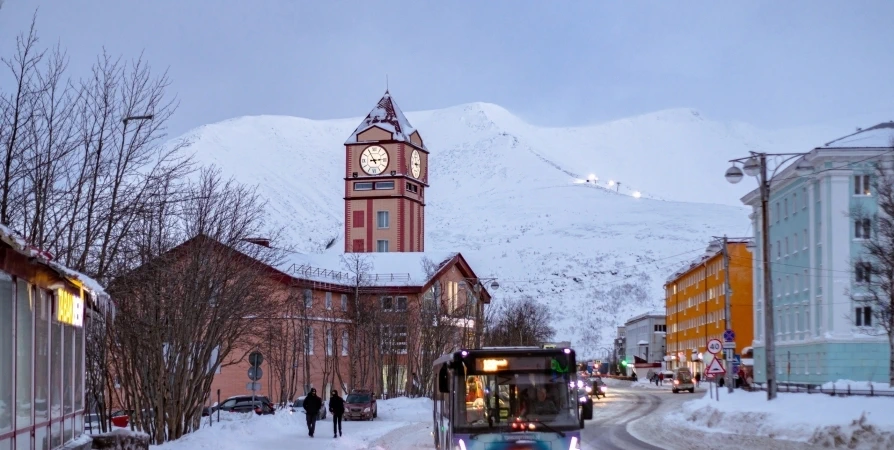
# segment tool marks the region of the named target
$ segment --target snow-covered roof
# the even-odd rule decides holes
[[[13,250],[21,254],[34,259],[43,264],[50,267],[66,277],[77,280],[82,284],[84,288],[92,293],[96,301],[104,307],[109,307],[109,297],[105,290],[99,282],[79,272],[69,268],[52,260],[51,254],[32,245],[21,235],[5,225],[0,224],[0,240],[11,246]]]
[[[366,117],[345,142],[346,145],[359,143],[358,135],[371,128],[376,127],[383,129],[391,133],[393,140],[402,142],[411,143],[410,137],[416,130],[411,125],[388,91],[386,91],[384,95]],[[421,148],[425,149],[424,140]]]
[[[894,144],[894,122],[884,122],[869,128],[858,130],[857,132],[826,143],[822,148],[891,148]]]
[[[459,253],[452,252],[372,252],[374,253],[342,254],[310,254],[294,253],[287,256],[277,268],[284,273],[297,278],[349,286],[353,285],[354,276],[349,268],[350,260],[356,254],[370,267],[365,271],[363,285],[376,286],[405,286],[420,287],[426,284],[432,275],[446,263],[455,258]],[[426,270],[425,260],[431,261],[434,266]]]

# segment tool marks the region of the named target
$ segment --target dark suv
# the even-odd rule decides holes
[[[344,419],[349,420],[371,420],[377,417],[377,405],[375,396],[373,392],[368,390],[353,390],[344,401],[345,407]]]

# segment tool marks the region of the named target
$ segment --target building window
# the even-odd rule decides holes
[[[304,289],[304,300],[305,308],[312,308],[313,306],[313,297],[312,290],[308,289]]]
[[[9,328],[15,319],[13,312],[13,296],[14,290],[12,277],[0,271],[0,321],[5,329],[0,335],[0,379],[4,380],[0,385],[0,404],[4,405],[4,414],[6,423],[9,424],[10,416],[14,413],[11,409],[13,404],[13,394],[15,375],[13,371],[14,352],[14,337]]]
[[[401,311],[406,311],[407,309],[408,298],[405,296],[400,296],[396,297],[396,310]]]
[[[353,228],[364,228],[364,211],[352,211],[352,219],[353,217],[352,224]]]
[[[784,218],[787,219],[789,215],[789,207],[788,198],[786,198],[783,200],[784,204]]]
[[[332,309],[332,293],[330,292],[325,292],[325,307],[328,311]]]
[[[872,268],[871,263],[867,262],[859,262],[855,264],[855,281],[858,283],[869,283],[871,280],[871,276]]]
[[[776,201],[775,220],[778,223],[780,219],[781,215],[781,213],[780,208],[781,210],[780,203]]]
[[[389,211],[377,211],[377,228],[381,229],[385,229],[389,228],[390,220]]]
[[[856,308],[855,311],[854,322],[857,327],[872,327],[872,310],[870,306],[862,306]]]
[[[343,311],[347,311],[348,302],[348,298],[347,294],[341,294],[341,310]]]
[[[375,185],[375,189],[378,190],[393,190],[395,186],[395,185],[394,181],[383,181],[381,182],[376,182]]]
[[[387,240],[377,240],[377,252],[388,252],[389,250],[389,241]]]
[[[798,197],[796,192],[792,194],[792,215],[796,215],[797,214],[798,206],[798,200],[797,202]]]
[[[314,355],[314,332],[313,328],[307,327],[305,330],[305,351],[307,355]]]
[[[382,309],[386,311],[392,311],[394,308],[393,297],[389,296],[386,296],[381,298]]]
[[[372,190],[373,188],[373,183],[371,182],[355,182],[354,185],[354,190],[357,191],[361,191]]]
[[[784,238],[785,248],[785,256],[788,256],[790,253],[789,238],[787,237]]]
[[[869,239],[871,230],[871,221],[867,217],[862,219],[856,219],[854,223],[855,229],[855,235],[854,235],[856,239]]]
[[[870,180],[870,175],[855,175],[854,178],[854,195],[863,195],[867,196],[871,195]]]
[[[22,279],[17,279],[16,294],[17,301],[16,308],[16,377],[15,382],[17,399],[15,411],[17,415],[16,428],[20,429],[24,426],[31,425],[31,415],[32,395],[31,391],[33,380],[32,375],[32,363],[33,353],[32,338],[33,328],[32,323],[33,315],[32,286]],[[64,355],[69,362],[72,357],[72,350],[69,346],[68,351],[64,351]],[[68,392],[71,386],[71,379],[67,378],[64,385]],[[65,406],[71,406],[71,396],[65,399]],[[68,366],[67,374],[71,374],[72,368]],[[70,331],[74,327],[64,327]]]
[[[407,191],[415,193],[418,193],[418,186],[412,183],[407,182],[406,185],[406,187]]]
[[[407,326],[401,325],[395,326],[382,326],[382,349],[384,353],[406,354],[407,350]]]
[[[334,347],[332,329],[327,329],[326,332],[326,355],[328,356],[332,356]]]
[[[666,332],[666,325],[664,324],[657,324],[655,325],[654,326],[654,331],[657,332]]]
[[[347,330],[343,330],[341,340],[342,338],[341,347],[341,355],[343,356],[347,356],[348,354],[348,348],[349,339],[348,332]]]
[[[803,250],[807,250],[808,249],[809,241],[809,237],[808,230],[804,228],[803,233],[803,238],[804,236],[803,243]]]

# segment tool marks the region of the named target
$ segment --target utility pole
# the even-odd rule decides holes
[[[730,285],[729,263],[730,259],[728,248],[728,239],[725,235],[722,239],[722,246],[724,270],[724,316],[725,330],[732,330],[731,313],[731,299],[732,291]],[[733,367],[731,358],[727,357],[727,364],[726,381],[728,388],[728,392],[732,393],[734,389],[733,380]],[[728,349],[724,348],[724,353],[730,352],[735,353],[736,348]]]
[[[769,219],[768,215],[769,189],[769,181],[767,177],[767,170],[766,153],[759,153],[760,169],[760,186],[762,223],[761,236],[762,257],[764,314],[764,338],[766,358],[766,372],[768,401],[776,398],[777,390],[776,372],[775,345],[774,304],[772,296],[769,247]]]

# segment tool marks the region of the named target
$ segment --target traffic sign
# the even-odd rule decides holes
[[[741,365],[741,356],[737,354],[737,355],[734,356],[734,359],[735,363]]]
[[[708,341],[707,345],[707,349],[710,353],[715,354],[719,353],[722,349],[723,345],[721,341],[717,339],[712,339]]]
[[[735,333],[732,329],[728,329],[724,332],[723,337],[726,342],[731,342],[735,340]]]
[[[733,341],[723,342],[723,348],[726,349],[735,349],[736,347],[736,343]]]
[[[706,369],[706,374],[711,375],[721,375],[726,373],[726,371],[718,359],[714,358],[711,362]]]
[[[262,390],[261,389],[261,382],[250,382],[246,384],[246,389],[253,392]]]
[[[251,366],[257,367],[261,365],[263,361],[263,356],[260,352],[256,351],[252,351],[254,352],[251,352],[248,359]]]
[[[730,362],[734,362],[735,360],[735,356],[736,356],[733,351],[734,350],[729,348],[727,352],[725,348],[725,359]]]
[[[248,375],[249,379],[253,381],[257,381],[261,379],[263,374],[261,367],[250,367],[248,370]]]

